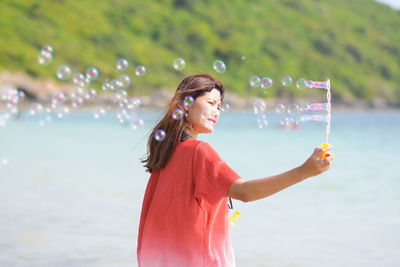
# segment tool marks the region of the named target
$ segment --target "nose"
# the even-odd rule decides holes
[[[212,115],[217,121],[219,118],[220,112],[221,111],[217,109],[213,111]]]

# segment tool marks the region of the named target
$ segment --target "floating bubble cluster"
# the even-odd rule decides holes
[[[265,127],[269,124],[268,123],[265,113],[266,109],[266,103],[261,99],[257,99],[253,104],[253,111],[256,116],[257,124],[260,129]]]
[[[60,93],[53,96],[50,103],[32,103],[26,112],[33,118],[37,118],[41,126],[47,125],[57,119],[61,119],[71,112],[71,108],[76,109],[89,104],[97,97],[97,91],[94,87],[99,76],[98,68],[90,67],[83,73],[79,72],[73,74],[71,68],[67,65],[59,65],[56,71],[56,78],[62,81],[67,81],[72,77],[72,82],[75,87],[71,93]],[[107,107],[98,107],[94,114],[94,119],[100,120],[110,110],[116,109],[116,118],[122,126],[131,126],[134,130],[145,123],[137,116],[136,111],[142,104],[141,100],[136,97],[129,98],[126,90],[133,84],[135,77],[142,77],[147,74],[146,66],[138,65],[132,74],[122,73],[109,79],[104,79],[101,85],[101,90],[107,92]],[[316,103],[299,106],[298,104],[285,102],[268,105],[270,112],[278,114],[273,116],[284,117],[279,121],[279,126],[284,129],[297,129],[300,122],[317,121],[330,122],[330,81],[321,82],[300,78],[294,83],[298,89],[317,88],[328,90],[327,103]],[[6,104],[6,110],[0,114],[0,126],[4,126],[11,117],[19,115],[18,104],[24,97],[23,93],[15,89],[5,93],[0,91],[2,99]],[[257,99],[253,104],[253,110],[259,128],[265,128],[269,123],[267,119],[267,105],[263,99]],[[264,76],[252,75],[248,82],[252,88],[260,87],[262,93],[267,94],[274,83],[268,74]],[[44,66],[48,65],[52,62],[54,49],[49,45],[45,45],[41,49],[38,56],[38,63]],[[172,119],[179,121],[184,117],[185,110],[194,104],[193,96],[187,96],[184,100],[182,109],[173,110]],[[127,71],[130,65],[126,58],[119,58],[115,65],[116,73]],[[171,63],[176,71],[181,71],[187,66],[184,58],[177,58]],[[212,65],[217,74],[226,72],[226,64],[220,60],[215,60]],[[204,113],[202,117],[205,127],[212,128],[215,122],[210,113]],[[293,81],[291,76],[287,75],[282,78],[281,83],[277,82],[276,84],[288,87],[292,85]],[[159,141],[164,140],[166,135],[165,130],[159,129],[154,137]],[[222,103],[220,108],[221,112],[230,110],[230,104]],[[315,114],[322,111],[329,114]],[[243,61],[247,58],[243,56],[239,58]],[[330,129],[327,125],[327,137]]]
[[[5,102],[5,109],[3,114],[0,113],[0,126],[5,126],[8,120],[13,117],[19,115],[19,111],[18,106],[21,101],[25,99],[25,94],[17,89],[12,87],[2,87],[4,88],[0,88],[0,99]]]
[[[224,62],[220,60],[215,60],[213,63],[213,68],[216,72],[220,73],[224,73],[226,70],[226,66]]]

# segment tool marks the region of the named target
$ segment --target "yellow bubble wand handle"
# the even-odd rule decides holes
[[[239,217],[240,213],[241,212],[237,211],[230,217],[229,222],[229,231],[231,227],[235,224]]]
[[[328,151],[326,152],[324,152],[321,156],[321,158],[325,158],[331,155],[332,154]],[[323,148],[332,146],[330,144],[326,143],[322,143],[321,146]]]

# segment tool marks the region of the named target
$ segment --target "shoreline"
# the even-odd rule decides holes
[[[46,81],[32,78],[25,74],[4,72],[0,74],[0,94],[9,89],[14,89],[24,93],[25,97],[18,105],[24,110],[34,103],[39,103],[44,106],[50,103],[55,94],[62,93],[69,99],[71,94],[77,94],[77,86],[71,83],[65,84],[59,84],[50,79]],[[241,97],[234,93],[225,92],[224,103],[228,103],[231,110],[239,111],[244,110],[252,110],[254,101],[261,98],[265,103],[267,110],[273,108],[274,105],[279,103],[286,106],[291,103],[295,103],[301,106],[308,104],[326,102],[321,98],[309,98],[305,99],[292,97],[280,98],[262,98],[254,96],[245,97]],[[400,103],[393,104],[389,103],[386,99],[378,97],[370,101],[364,100],[351,101],[351,100],[334,99],[332,102],[332,111],[349,111],[392,110],[400,110]],[[165,89],[153,91],[151,95],[135,96],[141,100],[141,109],[147,110],[156,109],[165,109],[174,94]],[[84,105],[78,108],[83,110],[99,108],[106,106],[112,109],[118,109],[114,91],[102,91],[93,99],[88,101],[81,95],[84,101]],[[5,108],[4,98],[0,103],[0,110]]]

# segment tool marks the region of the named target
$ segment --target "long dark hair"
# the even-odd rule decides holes
[[[149,137],[147,154],[143,160],[141,161],[148,172],[162,169],[167,163],[177,145],[180,141],[180,139],[184,130],[189,127],[190,123],[186,116],[179,120],[174,120],[172,117],[173,113],[176,109],[180,109],[185,113],[184,103],[185,97],[190,96],[195,100],[198,97],[214,89],[218,89],[221,94],[221,100],[222,102],[225,88],[220,81],[208,74],[199,74],[185,77],[179,85],[168,107],[168,109],[164,117],[154,128]],[[162,141],[155,140],[155,132],[160,129],[165,131],[166,135],[165,139]]]

